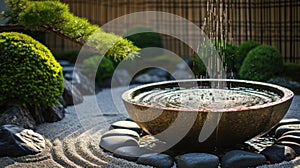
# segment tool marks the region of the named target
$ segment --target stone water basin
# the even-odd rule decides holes
[[[165,146],[161,146],[156,150],[164,151],[168,150],[182,153],[194,151],[213,151],[230,147],[244,142],[254,137],[264,134],[275,126],[284,116],[288,110],[294,95],[292,91],[283,87],[271,84],[259,82],[241,80],[223,79],[192,79],[190,80],[184,80],[160,82],[143,85],[129,90],[122,94],[122,98],[125,106],[131,118],[146,132],[164,142]]]

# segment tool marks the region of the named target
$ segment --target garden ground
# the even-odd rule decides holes
[[[47,138],[47,146],[46,150],[39,154],[15,158],[6,157],[0,158],[0,167],[80,167],[99,167],[100,164],[103,167],[146,167],[120,159],[115,158],[101,150],[98,145],[99,143],[101,134],[108,129],[109,123],[126,118],[125,111],[120,95],[127,88],[116,88],[112,90],[118,95],[116,100],[112,98],[110,89],[105,89],[99,92],[96,97],[101,112],[95,112],[95,108],[91,107],[94,105],[88,103],[93,102],[94,98],[93,96],[85,96],[85,103],[74,106],[67,109],[66,117],[61,121],[53,123],[46,123],[39,126],[37,132],[43,135]],[[295,96],[291,106],[285,118],[295,118],[300,119],[300,95]],[[294,160],[289,162],[285,162],[271,167],[293,167],[300,164],[300,159],[299,157]],[[120,108],[116,109],[116,104]],[[270,166],[262,166],[266,168]]]

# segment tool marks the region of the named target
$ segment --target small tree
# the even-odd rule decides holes
[[[5,0],[6,3],[10,10],[6,11],[2,14],[3,18],[9,19],[9,24],[13,24],[15,26],[21,26],[26,29],[35,30],[49,31],[53,32],[59,36],[69,40],[81,46],[85,44],[89,47],[102,55],[106,56],[111,57],[116,60],[120,60],[134,57],[139,49],[131,42],[123,38],[112,33],[106,33],[97,25],[90,24],[87,19],[81,18],[73,15],[69,10],[69,6],[57,0]]]

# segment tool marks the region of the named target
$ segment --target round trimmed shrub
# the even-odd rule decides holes
[[[63,91],[64,87],[62,68],[52,55],[48,48],[43,45],[29,36],[21,33],[13,32],[4,32],[0,34],[0,85],[0,102],[2,102],[34,106],[49,107],[57,103],[58,98],[60,97]]]
[[[244,61],[239,72],[239,75],[241,79],[253,80],[260,81],[267,81],[272,78],[278,76],[279,76],[283,69],[283,58],[280,53],[275,47],[267,45],[260,45],[249,52]]]
[[[95,78],[95,76],[91,76],[93,71],[97,70],[96,75],[96,83],[99,85],[101,85],[104,79],[112,77],[113,74],[115,69],[114,64],[110,59],[104,56],[95,55],[83,61],[83,65],[82,69],[84,74],[91,79]]]
[[[247,55],[252,49],[257,48],[255,47],[262,45],[258,42],[254,41],[246,41],[242,43],[237,47],[236,56],[235,65],[235,69],[238,71],[239,71],[241,66],[242,66],[242,64]]]

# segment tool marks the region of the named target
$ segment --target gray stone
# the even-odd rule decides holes
[[[64,105],[59,104],[57,105],[55,105],[51,107],[44,109],[42,113],[43,113],[43,116],[46,122],[56,122],[62,120],[65,116],[65,110],[63,106]]]
[[[222,168],[240,168],[255,167],[266,163],[266,159],[264,155],[250,152],[245,151],[241,150],[233,150],[228,152],[222,157],[221,162]]]
[[[148,149],[137,146],[125,146],[118,148],[114,151],[113,155],[116,157],[122,158],[127,160],[130,161],[137,161],[137,159],[141,156],[145,154],[152,153],[152,151]]]
[[[66,108],[67,107],[67,103],[66,102],[61,95],[58,100],[58,102],[62,105],[64,105],[62,106]]]
[[[211,154],[203,153],[189,153],[187,154],[181,155],[176,157],[176,161],[177,165],[178,168],[196,168],[194,167],[201,168],[217,168],[219,164],[219,158],[216,156]]]
[[[107,151],[112,152],[113,152],[118,148],[125,146],[138,146],[138,141],[135,139],[129,136],[109,136],[107,137],[101,138],[100,145],[100,147]]]
[[[300,154],[300,144],[295,142],[289,141],[280,141],[276,142],[276,144],[290,147],[291,148],[295,151],[297,156],[299,156]]]
[[[63,66],[63,67],[62,71],[63,69],[63,73],[69,73],[67,72],[71,73],[69,72],[74,72],[75,68],[73,65],[67,65]]]
[[[138,141],[139,141],[140,137],[138,133],[132,130],[126,129],[113,129],[111,130],[110,130],[106,132],[102,135],[102,139],[103,138],[110,136],[128,136],[132,137]]]
[[[276,144],[271,146],[270,146],[266,148],[262,151],[260,153],[264,155],[269,162],[273,164],[274,163],[279,163],[285,161],[289,161],[295,158],[296,157],[296,153],[291,147],[287,146],[279,145],[280,144]]]
[[[12,107],[8,109],[1,114],[0,115],[0,126],[3,125],[16,125],[24,128],[36,130],[36,123],[30,112],[26,108],[18,107]]]
[[[300,130],[300,124],[286,124],[288,125],[283,125],[277,128],[275,132],[275,138],[279,138],[281,136],[285,133],[289,131],[298,130]]]
[[[66,105],[74,105],[79,104],[83,102],[83,97],[81,93],[74,85],[72,87],[72,84],[66,80],[64,80],[64,91],[62,95],[62,96],[66,103]]]
[[[116,122],[112,124],[111,123],[111,128],[109,129],[127,129],[135,131],[139,133],[141,132],[141,128],[134,122],[130,121],[118,121]]]
[[[14,125],[4,125],[0,127],[0,157],[6,156],[10,156],[17,157],[32,154],[36,154],[42,151],[45,147],[45,140],[40,134],[36,133],[29,129],[25,129]]]
[[[95,86],[94,79],[92,80],[90,79],[86,76],[82,74],[79,70],[75,70],[73,73],[71,83],[79,90],[81,94],[86,95],[90,95],[95,93]]]
[[[152,153],[148,154],[145,154],[140,156],[137,161],[138,164],[148,165],[159,168],[169,168],[173,166],[174,164],[173,158],[170,156],[166,154]]]

